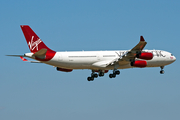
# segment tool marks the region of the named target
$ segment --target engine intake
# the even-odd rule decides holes
[[[138,61],[131,62],[131,66],[138,67],[142,68],[147,66],[147,62],[143,60],[136,60]]]

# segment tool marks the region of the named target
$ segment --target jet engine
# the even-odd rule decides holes
[[[69,69],[61,68],[57,67],[57,71],[68,72],[72,72],[73,70],[74,69]]]
[[[144,53],[137,54],[137,56],[136,57],[140,59],[149,60],[151,60],[153,58],[153,54],[149,52],[142,52]]]
[[[147,66],[147,62],[143,60],[136,60],[138,61],[131,62],[131,66],[138,67],[142,68]]]

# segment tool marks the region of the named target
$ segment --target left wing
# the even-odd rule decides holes
[[[133,48],[129,51],[123,55],[122,56],[119,60],[124,61],[122,60],[129,61],[134,60],[136,57],[138,53],[139,55],[145,46],[146,46],[147,42],[146,43],[143,37],[144,36],[140,36],[140,42]]]
[[[128,51],[124,54],[121,56],[117,53],[117,54],[119,57],[115,59],[111,62],[106,65],[108,66],[109,65],[113,65],[117,63],[120,65],[124,65],[129,63],[130,62],[134,61],[137,55],[141,53],[143,49],[146,45],[148,43],[144,40],[143,36],[140,36],[140,41],[135,47]]]

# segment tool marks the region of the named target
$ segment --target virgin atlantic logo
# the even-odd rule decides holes
[[[29,47],[32,52],[35,48],[36,48],[38,52],[38,46],[42,41],[39,39],[34,42],[34,40],[33,42],[34,36],[32,36],[31,41],[28,42]]]

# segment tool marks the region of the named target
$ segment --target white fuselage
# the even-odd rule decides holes
[[[55,56],[49,61],[45,62],[42,62],[56,67],[59,67],[69,69],[89,69],[100,70],[98,69],[105,70],[109,70],[114,69],[114,68],[113,64],[112,66],[110,65],[106,67],[103,66],[103,64],[110,62],[118,58],[128,51],[126,50],[120,51],[116,50],[118,51],[88,51],[62,52],[56,52]],[[168,52],[159,50],[142,50],[145,52],[149,52],[153,53],[153,59],[149,60],[146,60],[147,64],[147,67],[157,67],[164,66],[170,64],[176,60],[175,56]],[[119,69],[133,68],[132,67],[130,64],[130,61],[128,61],[124,63],[119,65],[118,68]],[[137,58],[136,60],[138,60]]]

